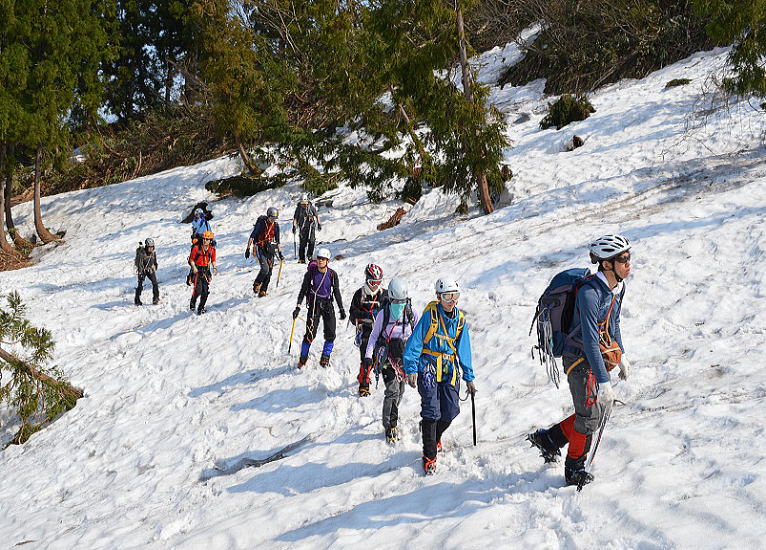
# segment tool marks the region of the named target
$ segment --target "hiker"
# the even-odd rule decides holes
[[[299,263],[306,263],[306,257],[310,259],[313,255],[316,240],[315,231],[321,231],[322,227],[317,209],[310,202],[308,196],[304,194],[296,207],[292,224],[292,231],[294,235],[298,232],[299,240]]]
[[[365,351],[364,366],[370,369],[375,362],[382,373],[385,386],[382,420],[387,442],[393,444],[399,439],[398,430],[398,410],[406,385],[407,378],[403,365],[403,356],[406,343],[419,320],[419,314],[412,308],[405,280],[396,278],[391,281],[388,291],[388,301],[383,310],[378,312]]]
[[[625,289],[624,279],[630,274],[631,246],[627,238],[620,235],[605,235],[589,245],[590,261],[599,266],[595,276],[588,277],[576,293],[574,310],[570,328],[566,336],[562,357],[563,368],[567,376],[575,413],[547,429],[540,429],[528,436],[528,440],[539,449],[546,463],[555,462],[560,453],[560,449],[569,444],[565,466],[565,484],[581,487],[593,480],[593,475],[585,470],[585,466],[593,435],[599,428],[615,399],[608,372],[618,365],[620,378],[627,379],[629,366],[621,357],[624,350],[620,330],[620,312]]]
[[[212,213],[208,212],[207,213],[200,207],[195,207],[193,214],[194,218],[191,223],[191,244],[192,248],[197,244],[201,244],[202,236],[204,232],[213,232],[209,222],[212,217]],[[187,286],[191,286],[193,283],[194,271],[190,270],[187,276],[186,282]],[[214,249],[215,247],[215,242],[211,242]]]
[[[304,296],[307,301],[307,312],[306,331],[302,342],[298,368],[302,368],[307,363],[310,347],[315,337],[320,317],[323,323],[324,337],[324,344],[320,362],[321,367],[328,367],[336,335],[336,326],[335,311],[332,303],[333,295],[337,303],[341,320],[346,319],[346,313],[343,307],[339,286],[338,274],[328,266],[330,259],[330,251],[325,248],[320,248],[317,253],[316,262],[311,262],[304,277],[293,316],[294,320],[299,314]]]
[[[280,235],[278,221],[278,210],[274,207],[269,207],[266,214],[259,217],[249,238],[244,257],[249,259],[251,244],[253,249],[253,255],[259,260],[260,270],[253,284],[253,292],[260,297],[266,296],[273,269],[275,255],[279,256],[280,262],[284,260],[280,245]]]
[[[192,233],[191,239],[193,244],[199,243],[202,235],[205,231],[212,231],[207,214],[205,212],[202,208],[199,207],[194,210],[194,219],[191,223]]]
[[[159,288],[156,276],[156,271],[158,266],[155,249],[155,244],[153,238],[147,238],[143,244],[137,248],[134,262],[137,272],[138,279],[134,301],[135,305],[143,305],[140,298],[143,290],[144,280],[148,277],[152,284],[153,298],[153,304],[159,304]]]
[[[457,307],[460,291],[457,280],[442,278],[435,282],[436,300],[427,305],[406,345],[403,358],[409,385],[417,388],[421,398],[421,429],[423,441],[423,469],[426,474],[433,474],[436,469],[437,452],[441,447],[441,437],[459,412],[459,398],[460,370],[466,383],[468,394],[476,394],[469,332],[464,315]]]
[[[209,284],[211,283],[213,274],[218,275],[216,259],[216,249],[211,245],[215,235],[210,231],[205,231],[201,236],[202,242],[194,245],[188,259],[188,262],[192,269],[194,285],[190,302],[190,310],[194,311],[197,298],[199,295],[200,301],[196,311],[198,315],[205,313],[205,306],[209,292]],[[211,263],[213,267],[213,273],[211,273],[210,267]]]
[[[360,348],[360,369],[357,379],[359,383],[358,394],[361,398],[370,395],[370,373],[373,363],[365,364],[365,355],[369,339],[377,313],[383,308],[387,293],[382,287],[383,271],[380,267],[374,264],[369,264],[365,269],[365,284],[354,293],[349,309],[349,318],[356,328],[355,344]]]

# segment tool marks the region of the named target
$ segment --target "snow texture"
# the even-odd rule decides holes
[[[710,76],[723,68],[726,49],[691,56],[640,81],[621,81],[590,96],[597,113],[559,131],[538,129],[547,101],[541,80],[522,87],[493,88],[492,99],[508,118],[511,204],[488,216],[455,217],[456,199],[429,191],[396,228],[379,232],[374,227],[392,215],[397,203],[369,204],[362,190],[341,189],[331,208],[323,208],[321,240],[333,252],[346,307],[370,260],[382,265],[386,278],[406,277],[418,308],[432,298],[432,282],[443,273],[458,279],[464,287],[460,302],[472,330],[479,446],[472,447],[469,405],[445,435],[437,476],[420,475],[419,398],[411,388],[403,396],[400,444],[387,446],[380,421],[382,385],[368,399],[355,396],[358,358],[351,330],[341,323],[330,369],[318,367],[319,338],[306,369],[294,368],[304,323],[298,322],[291,358],[287,354],[292,311],[305,267],[295,263],[288,221],[301,190],[295,184],[246,199],[215,200],[202,184],[240,172],[238,158],[227,157],[110,186],[45,198],[42,211],[49,228],[67,230],[66,241],[39,251],[39,263],[19,271],[0,273],[1,289],[19,289],[33,322],[51,329],[57,342],[55,362],[87,394],[74,409],[23,445],[1,451],[0,540],[44,549],[459,548],[760,548],[766,535],[765,415],[766,411],[765,337],[766,192],[762,116],[745,101],[724,106],[705,89]],[[526,433],[559,421],[572,410],[568,391],[555,389],[530,353],[529,325],[538,296],[555,272],[586,265],[589,240],[606,232],[622,232],[634,242],[634,263],[623,310],[622,333],[634,369],[628,382],[614,381],[620,405],[612,416],[594,464],[596,481],[579,493],[563,484],[563,465],[546,465],[524,439]],[[190,227],[178,222],[193,204],[212,201],[221,275],[213,280],[207,315],[190,315],[185,279]],[[242,255],[253,222],[271,205],[279,207],[286,262],[279,285],[259,300],[250,291],[257,267]],[[158,306],[134,307],[132,260],[138,242],[150,236],[156,239],[162,299]],[[492,81],[516,49],[483,55],[482,80]],[[24,234],[32,231],[31,203],[13,211]],[[283,458],[220,476],[215,471],[270,458],[289,447]],[[577,133],[586,144],[572,152],[561,152],[561,145]],[[4,442],[12,432],[6,409],[0,411]],[[690,85],[664,89],[672,78],[691,78]]]

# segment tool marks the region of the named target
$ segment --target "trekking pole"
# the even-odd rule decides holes
[[[292,327],[289,342],[288,352],[288,356],[291,352],[291,347],[294,334],[295,326],[297,321],[297,317],[293,319]]]
[[[296,236],[295,232],[293,232],[294,248],[294,255],[297,259],[298,256],[296,240]]]
[[[476,416],[475,403],[474,394],[471,394],[472,412],[473,435],[473,445],[477,447],[477,439],[476,420]]]
[[[278,275],[276,283],[276,287],[278,288],[279,284],[279,280],[280,280],[283,263],[283,259],[281,257],[278,271]]]

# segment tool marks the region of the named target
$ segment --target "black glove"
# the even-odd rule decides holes
[[[280,252],[279,250],[278,255],[281,261],[284,261],[284,257],[281,251]]]
[[[293,315],[293,319],[295,319],[298,317],[301,308],[300,305],[297,305],[293,312],[292,317]]]
[[[251,249],[247,248],[244,254],[245,258],[245,259],[249,259],[250,255],[250,250]]]
[[[318,224],[317,230],[320,231],[321,231],[322,227],[321,224]]]
[[[345,320],[346,318],[346,314],[345,310],[341,309],[340,312],[340,318],[341,320]]]
[[[367,358],[365,357],[363,361],[363,365],[364,367],[369,369],[373,364],[373,362],[371,358]]]
[[[296,232],[296,227],[294,224],[292,227],[292,233],[295,234]]]

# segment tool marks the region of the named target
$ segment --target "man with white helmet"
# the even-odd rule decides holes
[[[306,263],[306,258],[311,258],[313,254],[316,238],[315,231],[321,231],[321,221],[317,209],[310,203],[308,195],[304,194],[296,207],[293,219],[292,231],[294,235],[298,231],[300,241],[299,248],[299,263]]]
[[[592,474],[586,471],[585,466],[593,435],[598,429],[615,398],[611,385],[609,371],[619,365],[621,379],[627,379],[629,365],[621,357],[624,350],[620,330],[620,314],[625,288],[624,281],[631,273],[631,245],[626,237],[609,234],[601,237],[589,245],[591,263],[598,264],[598,273],[586,281],[577,291],[571,327],[567,335],[562,358],[575,410],[573,414],[546,430],[542,429],[530,434],[527,439],[540,450],[545,462],[555,462],[563,446],[569,445],[565,465],[566,484],[581,487],[593,480]]]
[[[388,291],[388,303],[377,314],[365,350],[364,366],[371,367],[375,361],[382,373],[385,385],[382,420],[387,441],[392,444],[398,440],[398,408],[405,389],[406,375],[404,371],[403,356],[405,346],[419,319],[418,313],[412,308],[406,282],[402,279],[396,278],[391,281]]]
[[[349,320],[356,326],[356,335],[355,342],[360,350],[360,369],[357,379],[359,383],[358,393],[360,397],[369,396],[371,362],[365,362],[365,354],[377,313],[384,307],[388,292],[382,287],[383,277],[383,271],[380,266],[370,263],[365,269],[365,284],[354,293],[349,309]]]
[[[308,308],[305,334],[302,342],[298,368],[302,368],[307,363],[310,347],[316,335],[319,319],[323,321],[324,339],[324,344],[320,362],[321,367],[328,367],[336,335],[336,325],[335,312],[332,301],[334,297],[340,311],[340,319],[344,320],[346,316],[339,287],[339,281],[337,273],[328,266],[331,256],[330,251],[326,248],[320,248],[317,253],[316,263],[312,262],[307,269],[299,294],[296,307],[293,313],[294,320],[299,315],[303,298],[307,299]]]
[[[142,305],[141,296],[145,279],[148,277],[152,284],[153,296],[153,304],[159,304],[159,288],[156,276],[156,271],[158,267],[154,240],[153,238],[147,238],[144,243],[144,246],[140,246],[137,250],[134,262],[137,271],[138,279],[137,286],[135,291],[134,302],[137,305]]]
[[[421,428],[423,440],[423,469],[426,474],[435,473],[437,453],[441,446],[441,438],[444,432],[459,413],[459,394],[460,372],[467,385],[467,392],[472,395],[476,393],[474,378],[469,330],[463,314],[456,306],[461,290],[456,280],[442,277],[436,281],[435,288],[437,300],[428,304],[406,345],[403,357],[409,385],[417,388],[421,397]]]

